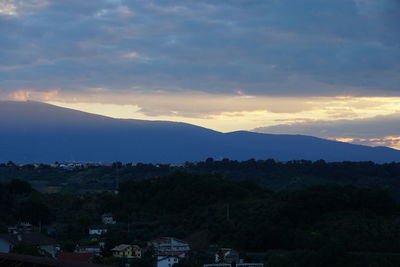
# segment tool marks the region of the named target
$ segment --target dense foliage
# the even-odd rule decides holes
[[[272,266],[293,266],[293,261],[299,266],[365,266],[369,262],[376,262],[387,261],[387,266],[394,266],[400,252],[400,211],[398,203],[386,190],[327,184],[275,192],[264,188],[250,181],[228,181],[218,174],[193,174],[177,172],[170,175],[148,179],[132,180],[120,183],[118,194],[107,192],[100,193],[68,194],[63,193],[45,194],[35,191],[26,182],[15,180],[5,184],[0,184],[0,221],[3,227],[22,220],[29,221],[35,224],[51,224],[55,226],[55,232],[51,234],[64,244],[66,248],[75,242],[85,242],[89,225],[100,224],[101,213],[112,212],[118,222],[108,231],[105,256],[114,245],[122,243],[133,243],[144,245],[147,240],[160,236],[173,236],[188,239],[197,252],[206,251],[212,243],[219,247],[232,247],[244,252],[252,252],[262,256],[261,260],[269,259]]]
[[[203,162],[192,163],[188,162],[181,166],[162,164],[124,164],[117,162],[107,165],[90,164],[68,168],[63,168],[61,164],[46,165],[42,164],[31,164],[19,166],[11,162],[4,164],[0,164],[0,181],[8,181],[16,178],[30,182],[35,189],[44,192],[66,192],[81,193],[87,191],[112,191],[116,190],[120,182],[145,179],[145,178],[168,175],[178,171],[197,174],[217,174],[230,181],[238,181],[249,180],[276,191],[300,188],[322,184],[332,184],[349,185],[387,189],[397,198],[400,194],[400,163],[377,164],[372,162],[326,162],[322,160],[313,162],[303,160],[283,162],[278,162],[271,159],[267,160],[257,160],[237,161],[225,159],[221,160],[214,160],[210,158]]]

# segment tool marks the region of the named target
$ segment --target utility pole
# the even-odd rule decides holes
[[[117,163],[115,163],[116,172],[115,185],[116,186],[115,190],[115,194],[118,194],[119,186],[119,164]]]

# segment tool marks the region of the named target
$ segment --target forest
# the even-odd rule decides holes
[[[86,242],[87,230],[89,226],[100,223],[101,213],[112,212],[118,223],[110,228],[106,236],[105,256],[115,244],[134,242],[143,246],[150,239],[161,236],[173,236],[187,240],[193,248],[193,262],[187,262],[186,265],[197,266],[210,260],[207,253],[212,247],[231,247],[237,249],[249,261],[266,261],[271,266],[397,266],[400,262],[400,207],[392,192],[382,189],[330,183],[280,190],[272,190],[251,180],[231,181],[219,173],[199,174],[177,171],[167,175],[144,179],[133,179],[120,182],[118,192],[52,193],[42,193],[32,188],[30,184],[20,179],[13,179],[0,184],[0,228],[2,232],[6,231],[6,226],[21,221],[28,221],[36,225],[52,225],[56,230],[50,234],[59,241],[66,250],[74,244]],[[201,170],[205,167],[197,166]]]
[[[196,174],[213,174],[222,176],[227,181],[251,181],[275,191],[303,188],[309,186],[327,184],[350,185],[365,187],[378,188],[389,190],[396,199],[400,197],[400,162],[381,164],[371,162],[339,162],[311,161],[301,160],[282,162],[271,159],[263,160],[256,160],[238,161],[226,159],[216,160],[209,158],[201,162],[187,162],[181,165],[161,164],[127,163],[116,162],[108,164],[91,163],[85,164],[69,164],[73,167],[68,167],[66,163],[42,164],[28,164],[20,165],[10,162],[0,164],[0,181],[6,182],[12,179],[19,179],[27,181],[36,189],[42,192],[70,192],[75,193],[92,192],[115,191],[120,182],[143,179],[171,174],[177,171]]]

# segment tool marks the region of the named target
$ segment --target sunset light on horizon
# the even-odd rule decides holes
[[[193,124],[223,132],[246,130],[269,133],[310,135],[323,138],[373,146],[383,145],[399,149],[400,123],[400,53],[398,32],[400,4],[395,0],[374,1],[370,0],[307,1],[303,3],[286,0],[282,1],[148,1],[101,0],[93,2],[30,0],[26,1],[0,0],[0,22],[2,34],[0,72],[0,100],[37,101],[116,118],[179,121]]]

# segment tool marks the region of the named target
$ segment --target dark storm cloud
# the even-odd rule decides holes
[[[86,87],[105,87],[115,91],[144,90],[163,90],[168,91],[191,90],[225,93],[240,91],[248,94],[311,95],[398,95],[400,80],[400,19],[400,5],[398,0],[338,0],[334,1],[316,0],[295,1],[291,0],[226,0],[212,1],[176,0],[172,1],[76,0],[26,0],[6,2],[16,8],[13,14],[0,6],[0,90],[12,90],[22,88],[42,89],[79,90]]]

